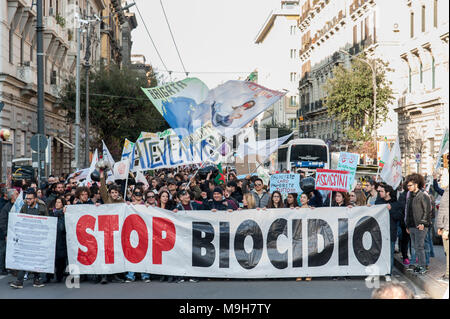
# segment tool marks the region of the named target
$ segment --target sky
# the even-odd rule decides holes
[[[172,81],[181,80],[186,77],[184,69],[189,73],[189,77],[197,77],[201,80],[211,89],[229,80],[243,79],[256,68],[255,61],[257,46],[254,42],[256,37],[272,10],[280,9],[280,0],[139,0],[135,0],[163,62],[162,63],[147,33],[144,24],[135,6],[129,10],[135,12],[138,25],[132,32],[132,54],[143,54],[146,58],[146,62],[152,65],[154,69],[168,81],[171,81],[167,70],[174,71],[171,76]],[[180,61],[168,27],[160,1],[162,3],[185,68]],[[242,72],[240,73],[194,73],[196,72]]]

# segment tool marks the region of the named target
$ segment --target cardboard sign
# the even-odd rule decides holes
[[[289,193],[301,193],[300,182],[300,174],[275,174],[270,176],[270,192],[279,191],[282,195],[286,195]]]
[[[348,190],[350,180],[348,171],[337,170],[317,169],[316,182],[315,186],[317,190],[327,190],[334,191],[347,192]]]

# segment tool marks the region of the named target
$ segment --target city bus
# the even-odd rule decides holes
[[[291,172],[295,172],[300,169],[306,172],[306,175],[312,175],[318,167],[328,169],[330,162],[330,155],[328,146],[322,139],[299,138],[301,139],[294,139],[283,145],[277,150],[277,157],[276,170],[281,171],[285,169]]]

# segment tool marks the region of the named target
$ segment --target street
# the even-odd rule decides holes
[[[173,283],[154,281],[147,283],[140,281],[129,283],[109,283],[105,285],[96,284],[89,282],[82,282],[79,289],[69,289],[63,284],[51,283],[42,288],[34,288],[31,280],[25,281],[23,289],[11,289],[7,283],[12,280],[12,276],[0,276],[0,299],[22,299],[26,298],[33,299],[370,299],[373,288],[367,288],[365,279],[361,277],[344,280],[333,280],[329,278],[314,278],[309,282],[305,281],[297,282],[293,279],[269,280],[222,280],[216,279],[194,283],[189,282]],[[395,269],[392,282],[401,282],[414,291],[416,299],[430,298],[402,274]],[[384,277],[381,277],[380,284],[385,283]]]

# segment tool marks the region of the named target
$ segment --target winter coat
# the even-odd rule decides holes
[[[428,228],[431,224],[431,213],[432,209],[430,197],[422,191],[419,190],[417,193],[408,192],[406,206],[405,222],[407,227],[416,227],[421,224]]]
[[[447,231],[449,231],[449,188],[447,187],[440,202],[438,214],[436,220],[436,225],[437,229],[443,229]]]
[[[402,213],[404,206],[393,199],[386,201],[386,200],[379,197],[378,197],[375,203],[375,205],[387,204],[391,204],[391,209],[389,210],[390,222],[390,229],[391,241],[394,242],[397,240],[397,223],[401,221],[404,217],[403,213]]]
[[[53,209],[51,212],[51,216],[56,217],[58,218],[57,225],[56,249],[55,254],[55,258],[60,259],[58,258],[63,258],[67,257],[67,250],[66,235],[65,222],[65,218],[63,210],[59,210]]]
[[[207,201],[209,202],[205,202],[207,205],[207,209],[210,210],[214,209],[219,210],[225,210],[232,209],[232,208],[228,203],[226,200],[218,201],[212,200]]]
[[[5,238],[7,235],[8,225],[9,213],[14,204],[9,201],[3,206],[3,207],[0,212],[0,239],[5,239]]]
[[[25,203],[22,207],[20,211],[21,214],[37,215],[42,216],[49,216],[48,210],[47,207],[44,202],[38,199],[34,208],[31,208]]]
[[[203,203],[201,204],[195,201],[190,201],[189,205],[190,205],[191,210],[204,210],[206,209],[204,204]],[[181,202],[177,204],[176,209],[181,210],[185,210]]]
[[[308,202],[308,206],[315,207],[323,207],[323,199],[322,195],[318,190],[314,190],[314,196],[310,198]]]
[[[255,208],[262,208],[267,207],[268,204],[270,200],[270,194],[267,192],[263,191],[263,195],[260,197],[254,190],[250,192],[253,196],[255,200]]]

